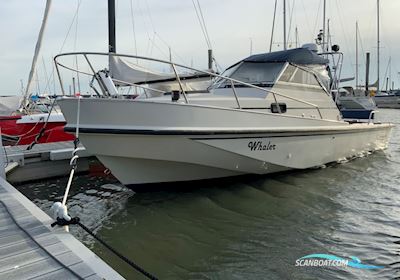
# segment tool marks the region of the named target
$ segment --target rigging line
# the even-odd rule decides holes
[[[209,44],[209,45],[212,50],[212,45],[208,31],[206,23],[204,19],[204,17],[201,6],[199,0],[197,0],[197,2],[200,14],[203,24],[204,28]]]
[[[151,37],[149,32],[148,23],[147,25],[146,20],[143,20],[144,28],[145,31],[149,40],[148,39],[148,43],[146,47],[146,52],[147,56],[149,56],[151,45]],[[138,9],[139,15],[143,18],[145,18],[145,16],[142,10],[141,6],[141,2],[142,1],[138,0]],[[148,61],[147,62],[148,64]]]
[[[192,0],[193,5],[196,13],[197,17],[198,20],[204,37],[208,48],[211,49],[211,46],[207,38],[207,36],[201,21],[199,13],[194,0]]]
[[[133,7],[133,0],[130,0],[130,7],[131,17],[132,27],[134,43],[134,51],[136,56],[138,55],[137,48],[137,44],[135,28],[134,16]],[[138,64],[138,60],[137,58],[137,62]]]
[[[347,50],[346,51],[347,53],[351,53],[351,49],[349,46],[349,42],[348,37],[346,31],[346,30],[344,27],[342,15],[340,11],[342,11],[341,7],[338,0],[335,0],[336,6],[338,12],[338,16],[342,30],[343,35],[345,40],[345,46]],[[350,66],[352,70],[353,73],[355,73],[355,69],[353,64],[348,62],[350,61],[348,59],[347,62]]]
[[[78,0],[78,5],[71,23],[67,31],[67,33],[65,37],[63,42],[59,51],[59,53],[61,53],[65,45],[70,33],[73,26],[75,22],[78,12],[79,9],[82,2],[82,0]],[[52,73],[49,80],[48,81],[45,88],[47,88],[49,85],[49,81],[55,76],[54,71],[54,67],[55,69],[54,63],[52,63]],[[55,91],[54,94],[56,95]]]
[[[273,19],[272,28],[270,41],[269,52],[273,51],[272,50],[272,47],[274,34],[275,24],[276,16],[277,4],[277,0],[275,0],[274,10]]]
[[[155,43],[155,35],[154,33],[152,39],[150,39],[151,44],[152,42],[150,50],[150,56],[154,55],[153,54],[154,47],[155,47],[161,51],[161,50]],[[150,61],[149,62],[150,64]]]
[[[211,43],[208,36],[207,30],[205,25],[204,18],[202,16],[200,4],[198,0],[196,0],[197,5],[196,5],[198,13],[198,15],[199,19],[198,17],[200,23],[203,27],[204,33],[205,38],[210,49],[211,47],[212,49],[211,44]]]
[[[65,38],[59,52],[63,52],[62,51],[65,45],[70,33],[73,26],[77,17],[80,6],[82,2],[81,0],[78,0],[78,5],[71,23],[69,27]]]
[[[155,38],[157,34],[155,33],[153,33],[153,38],[149,38],[149,44],[148,44],[150,47],[150,55],[148,56],[151,56],[153,52],[154,48],[154,47],[165,57],[169,58],[169,54],[168,54],[159,47],[155,42]]]
[[[37,95],[40,95],[41,91],[40,89],[39,78],[38,71],[35,71],[36,80],[37,86]]]
[[[55,81],[55,68],[53,62],[52,65],[51,75],[50,73],[48,80],[46,81],[46,85],[44,91],[44,93],[47,89],[51,94],[51,84],[53,87],[53,95],[56,96],[56,85],[57,83]],[[55,60],[54,59],[54,56],[53,55],[51,61]]]
[[[54,67],[52,63],[52,72],[48,77],[46,73],[46,71],[47,73],[45,64],[44,59],[44,57],[42,57],[43,62],[43,66],[45,69],[46,81],[46,85],[44,89],[44,91],[45,93],[47,89],[48,90],[50,94],[51,92],[50,85],[51,81],[54,77]],[[55,94],[55,88],[54,90],[54,96]]]
[[[209,49],[210,47],[209,42],[208,42],[206,34],[204,28],[200,19],[199,13],[196,5],[194,1],[195,0],[192,0],[193,6],[195,10],[197,18],[199,22],[204,38]]]
[[[311,30],[311,26],[309,20],[309,19],[306,8],[305,7],[304,2],[305,1],[301,0],[301,2],[304,13],[307,25],[308,31],[309,31],[311,36],[312,36],[313,39],[314,37],[315,36],[313,31]]]
[[[161,37],[159,33],[155,32],[155,36],[157,36],[160,41],[166,46],[171,49],[171,51],[174,55],[175,56],[182,62],[184,63],[182,64],[186,64],[185,58],[184,60],[178,53],[174,51],[166,41],[166,40]]]
[[[292,28],[292,22],[294,10],[295,2],[295,0],[292,1],[292,6],[288,8],[291,9],[290,16],[289,24],[289,28],[287,37],[287,41],[289,41],[290,35]],[[293,40],[290,41],[293,42]],[[290,0],[289,3],[290,5]]]
[[[148,2],[149,1],[145,0],[145,5],[147,10],[149,21],[150,19],[150,23],[153,30],[154,33],[156,29],[155,28],[151,12],[150,11],[149,4],[148,6]]]
[[[317,18],[316,16],[313,30],[313,35],[314,37],[317,32],[317,26],[319,22],[320,18],[321,2],[324,0],[320,0],[319,3],[317,13]]]
[[[49,80],[49,76],[47,75],[47,71],[43,55],[42,57],[42,62],[44,70],[44,74],[46,82],[50,81]],[[44,94],[46,91],[46,87],[44,90]],[[50,93],[50,90],[49,91]]]

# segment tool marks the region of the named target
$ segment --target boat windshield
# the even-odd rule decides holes
[[[237,80],[254,85],[265,87],[269,87],[273,85],[277,79],[281,71],[285,64],[283,63],[262,63],[242,62],[228,69],[222,74],[224,77],[228,77]],[[220,78],[216,82],[213,88],[223,88],[230,87],[231,85],[230,81]],[[240,86],[242,85],[235,84],[235,86]]]

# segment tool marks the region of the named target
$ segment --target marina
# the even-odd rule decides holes
[[[396,1],[369,0],[361,3],[325,0],[301,1],[290,0],[254,1],[255,7],[233,0],[228,4],[198,0],[162,3],[157,0],[103,0],[94,5],[90,0],[75,0],[69,3],[49,0],[34,4],[24,0],[17,0],[0,9],[7,44],[0,46],[0,61],[8,71],[0,79],[0,273],[0,279],[326,279],[400,279],[398,254],[400,241],[398,214],[400,171],[400,74],[396,26],[388,23],[400,6]],[[32,9],[32,14],[15,27],[12,17],[22,6]],[[229,11],[230,17],[215,16],[222,11]]]

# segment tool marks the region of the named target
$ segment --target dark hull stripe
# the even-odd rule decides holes
[[[216,136],[214,137],[205,137],[203,138],[195,137],[196,140],[225,139],[253,138],[274,137],[310,136],[357,133],[363,133],[368,131],[389,128],[388,126],[380,126],[370,127],[366,129],[331,130],[321,131],[316,130],[302,131],[282,131],[260,130],[243,131],[233,130],[225,130],[221,131],[215,130],[204,131],[192,130],[143,130],[121,129],[108,129],[86,128],[80,128],[78,132],[89,134],[103,134],[126,135],[149,135],[172,136]],[[75,132],[76,128],[72,127],[65,127],[65,132]],[[255,135],[266,134],[265,136],[250,136]],[[233,136],[222,138],[228,135],[232,135]]]

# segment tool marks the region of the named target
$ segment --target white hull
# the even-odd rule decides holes
[[[345,122],[287,116],[267,113],[182,104],[102,99],[81,99],[81,110],[80,139],[90,153],[95,154],[124,185],[208,179],[247,174],[265,174],[294,169],[305,169],[359,155],[371,151],[385,149],[392,125],[386,124],[349,124]],[[68,128],[73,131],[76,121],[76,99],[64,99],[59,102],[68,123]]]
[[[160,137],[137,135],[111,135],[81,134],[81,139],[112,172],[125,185],[207,179],[247,174],[268,174],[293,169],[302,169],[314,167],[377,150],[385,149],[389,132],[387,126],[380,129],[373,129],[360,132],[353,132],[324,135],[314,132],[307,136],[292,136],[288,135],[284,137],[274,136],[244,136],[240,138],[236,135],[226,136],[219,138],[214,137],[205,139],[200,137],[165,136]],[[253,152],[249,146],[260,143],[272,150],[259,150],[258,145]]]

